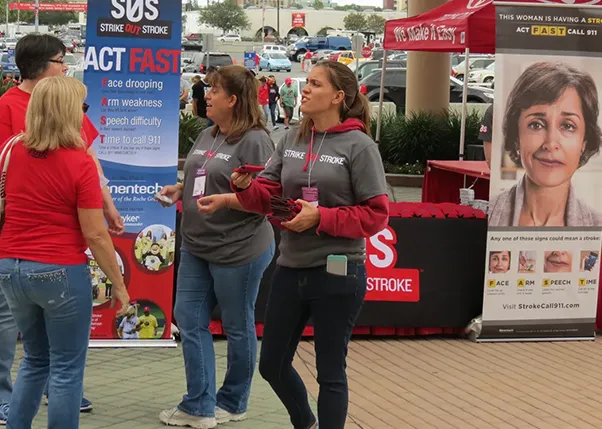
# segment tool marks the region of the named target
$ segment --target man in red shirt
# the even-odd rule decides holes
[[[15,60],[23,81],[19,86],[9,89],[0,99],[0,150],[11,136],[15,135],[25,130],[25,117],[32,91],[38,82],[47,77],[64,75],[68,68],[64,60],[66,49],[61,40],[50,35],[29,34],[18,41],[15,51]],[[4,296],[0,291],[0,425],[5,424],[7,415],[12,387],[10,372],[13,361],[17,337],[17,329]],[[110,232],[114,234],[121,234],[124,230],[123,221],[113,202],[108,186],[102,186],[103,200],[103,210]],[[85,114],[81,132],[83,139],[88,143],[88,152],[95,162],[100,176],[104,178],[102,169],[94,151],[91,147],[94,140],[98,137],[99,133]],[[87,399],[82,398],[81,411],[88,411],[92,409],[92,404]]]

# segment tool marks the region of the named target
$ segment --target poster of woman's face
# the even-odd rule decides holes
[[[546,57],[546,62],[535,56],[503,54],[504,59],[495,70],[501,76],[496,82],[496,107],[494,111],[494,124],[489,226],[553,227],[578,226],[602,226],[602,161],[599,156],[601,140],[599,99],[602,88],[602,71],[597,66],[599,59],[576,57]]]
[[[489,272],[495,274],[508,272],[510,268],[511,254],[509,251],[491,251],[489,255]]]

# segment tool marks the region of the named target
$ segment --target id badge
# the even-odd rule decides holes
[[[319,196],[318,188],[316,187],[303,187],[302,190],[302,199],[317,207],[318,206]]]
[[[205,194],[205,190],[207,174],[205,169],[197,169],[196,175],[194,181],[193,192],[192,196],[196,199],[202,198]]]

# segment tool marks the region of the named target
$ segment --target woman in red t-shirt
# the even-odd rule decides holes
[[[258,96],[258,100],[264,114],[266,124],[268,123],[270,114],[269,105],[269,89],[266,77],[262,76],[259,80]]]
[[[85,86],[77,80],[62,76],[43,79],[33,90],[26,117],[26,132],[11,138],[7,144],[12,146],[5,186],[6,197],[5,222],[0,233],[0,286],[21,333],[25,354],[11,399],[8,421],[15,427],[29,427],[39,407],[41,395],[49,375],[50,400],[48,414],[48,426],[75,429],[79,426],[79,416],[83,385],[83,378],[92,317],[92,288],[85,251],[89,247],[97,263],[113,284],[112,305],[119,304],[118,315],[125,314],[129,299],[112,242],[104,222],[102,193],[97,168],[80,133],[83,116],[82,106],[86,93]]]
[[[29,34],[19,40],[16,47],[15,60],[23,81],[19,86],[9,89],[0,99],[0,148],[4,145],[10,137],[25,131],[26,113],[32,92],[38,83],[45,78],[55,76],[63,76],[68,69],[64,59],[66,51],[65,47],[61,40],[48,34]],[[0,342],[3,348],[0,358],[0,424],[5,423],[8,412],[9,404],[12,388],[10,377],[10,369],[12,365],[17,338],[17,331],[4,297],[0,292]],[[102,191],[104,214],[111,233],[120,234],[124,231],[123,221],[112,200],[108,187],[104,186]],[[88,151],[102,176],[102,170],[91,145],[99,134],[94,126],[87,116],[83,115],[81,125],[81,134]],[[85,398],[82,398],[81,411],[91,411],[92,403]]]

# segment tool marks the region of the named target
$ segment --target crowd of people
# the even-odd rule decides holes
[[[370,107],[352,71],[343,64],[324,61],[311,69],[301,95],[287,82],[280,93],[272,76],[258,79],[252,71],[236,65],[210,70],[191,87],[195,113],[209,122],[186,157],[183,182],[163,187],[158,203],[167,206],[182,201],[181,254],[177,277],[175,316],[181,334],[187,389],[180,403],[159,413],[159,420],[169,425],[212,429],[219,424],[246,419],[257,356],[254,310],[261,280],[275,253],[274,227],[281,229],[280,252],[269,295],[258,371],[285,405],[294,429],[343,429],[346,421],[348,402],[346,363],[348,341],[366,294],[365,239],[387,226],[388,202],[384,169],[376,143],[370,137]],[[7,167],[0,189],[5,208],[0,238],[0,422],[10,429],[29,428],[47,389],[49,429],[76,429],[83,400],[83,380],[92,312],[92,289],[85,251],[89,247],[97,263],[113,284],[111,299],[119,317],[127,314],[122,331],[135,327],[129,300],[109,233],[123,233],[123,224],[112,202],[103,173],[91,147],[99,133],[84,113],[85,85],[65,76],[64,45],[51,35],[28,35],[18,42],[15,59],[24,81],[0,98],[0,167]],[[309,406],[307,391],[292,362],[304,328],[311,316],[314,326],[319,392],[317,417]],[[219,303],[228,346],[228,370],[220,388],[216,390],[216,367],[212,336],[209,330],[212,312]],[[298,96],[301,100],[301,122],[275,144],[266,125],[270,117],[275,128],[274,105],[281,102],[290,121]],[[22,336],[24,355],[13,390],[10,377],[18,331]],[[282,202],[289,212],[275,208]]]

